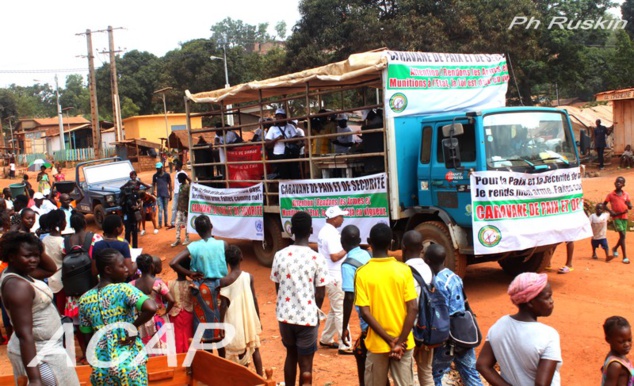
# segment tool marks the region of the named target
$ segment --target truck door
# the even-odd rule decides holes
[[[471,199],[469,170],[476,170],[476,138],[475,127],[466,120],[456,120],[464,126],[464,133],[456,137],[459,145],[461,164],[460,168],[453,168],[449,169],[445,166],[442,142],[444,138],[442,131],[443,126],[452,124],[452,121],[441,121],[434,124],[431,164],[430,181],[430,193],[432,205],[444,209],[454,220],[459,225],[465,227],[471,227]]]
[[[418,203],[422,206],[433,206],[430,187],[431,177],[431,164],[433,144],[433,126],[425,123],[422,128],[419,163],[417,168],[418,186]]]

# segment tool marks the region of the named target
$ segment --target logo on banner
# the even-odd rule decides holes
[[[190,224],[191,228],[196,229],[195,226],[195,221],[198,216],[192,216],[191,221],[190,219]]]
[[[406,108],[408,104],[408,101],[406,95],[402,93],[396,93],[391,96],[391,97],[389,101],[389,105],[392,111],[396,112],[397,113],[403,112]]]
[[[260,220],[256,220],[255,224],[256,234],[259,235],[263,235],[263,222]]]
[[[496,227],[492,225],[488,225],[483,227],[482,227],[478,233],[478,239],[481,245],[491,248],[499,244],[502,238],[500,230]]]

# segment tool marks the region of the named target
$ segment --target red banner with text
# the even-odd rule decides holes
[[[240,182],[246,180],[255,180],[262,181],[264,170],[262,162],[262,149],[260,145],[250,145],[248,146],[241,146],[237,148],[228,149],[226,153],[228,162],[237,162],[252,161],[254,163],[234,165],[227,165],[229,181],[229,187],[248,187],[260,182]]]

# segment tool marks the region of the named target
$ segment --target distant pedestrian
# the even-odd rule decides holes
[[[368,350],[365,369],[365,386],[384,386],[388,379],[388,370],[396,386],[412,386],[414,381],[413,377],[412,360],[415,344],[412,331],[417,312],[417,301],[412,271],[409,267],[387,254],[392,240],[392,230],[387,224],[379,223],[372,227],[368,241],[372,249],[373,259],[357,270],[355,281],[356,298],[354,303],[360,307],[362,317],[368,323],[369,328],[365,343]]]
[[[186,174],[181,173],[176,175],[179,182],[179,192],[177,201],[172,204],[177,207],[176,226],[176,241],[170,245],[173,247],[177,246],[181,244],[181,232],[184,231],[185,235],[182,245],[187,245],[190,243],[188,230],[187,227],[187,222],[189,207],[189,201],[190,185]]]
[[[302,378],[305,373],[312,374],[314,353],[318,350],[317,345],[319,322],[319,310],[323,303],[328,275],[324,257],[310,248],[309,243],[309,238],[312,232],[312,218],[307,212],[296,212],[291,219],[291,232],[295,238],[294,244],[279,251],[275,254],[270,277],[275,284],[277,296],[276,305],[276,314],[282,342],[286,349],[286,357],[284,367],[284,378],[286,385],[297,385],[298,377],[297,367]]]
[[[595,212],[589,218],[593,233],[593,236],[591,241],[592,251],[592,259],[598,259],[596,252],[596,248],[600,247],[604,249],[606,257],[606,262],[610,261],[613,257],[610,256],[609,251],[608,241],[606,236],[608,221],[610,218],[610,214],[604,210],[604,206],[601,202],[595,205]]]
[[[630,262],[626,255],[626,245],[625,241],[628,224],[628,211],[632,209],[632,205],[628,194],[622,189],[625,185],[625,177],[620,176],[615,179],[615,190],[608,194],[604,202],[605,208],[609,204],[611,208],[607,209],[613,219],[614,228],[619,233],[619,239],[612,251],[613,257],[618,257],[618,247],[621,246],[623,257],[622,263],[629,264]]]
[[[178,158],[174,157],[174,164],[176,171],[174,176],[173,191],[173,198],[172,211],[171,222],[167,229],[170,229],[175,227],[177,212],[177,205],[179,196],[180,184],[178,177],[179,175],[184,174],[188,182],[191,183],[191,180],[187,174],[182,168],[182,162]]]
[[[610,135],[614,127],[614,124],[608,128],[601,124],[601,120],[597,118],[596,122],[596,126],[594,130],[594,143],[598,158],[599,165],[599,169],[604,169],[604,152],[607,145],[607,136]]]
[[[602,381],[601,386],[630,386],[634,384],[634,367],[627,356],[630,351],[632,343],[632,334],[630,324],[625,318],[618,316],[608,317],[603,325],[606,342],[610,345],[610,350],[605,359],[602,368]]]
[[[486,341],[477,360],[476,368],[489,383],[495,385],[546,385],[561,386],[559,370],[562,360],[559,334],[555,329],[537,321],[538,317],[549,317],[554,309],[553,293],[546,274],[522,273],[511,282],[508,291],[511,300],[518,308],[517,314],[502,316],[489,330]],[[499,364],[500,372],[495,369],[495,363]]]
[[[172,184],[170,175],[164,171],[162,162],[158,162],[156,165],[156,172],[153,176],[153,195],[157,197],[158,205],[158,229],[162,227],[163,223],[167,226],[169,225],[168,220],[168,202],[172,200]]]

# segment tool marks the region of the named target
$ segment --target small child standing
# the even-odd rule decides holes
[[[174,324],[174,328],[176,349],[176,353],[184,353],[188,351],[190,343],[189,341],[193,336],[193,297],[190,290],[190,286],[194,283],[186,277],[187,276],[177,271],[177,279],[169,282],[168,286],[170,293],[175,301],[175,303],[169,313],[170,320]],[[191,259],[183,259],[180,264],[183,268],[189,270]]]
[[[603,326],[606,341],[610,346],[610,351],[607,355],[602,368],[602,381],[601,386],[630,386],[634,385],[634,368],[627,356],[631,348],[632,338],[631,328],[628,321],[624,318],[619,316],[608,317]]]
[[[158,309],[153,318],[143,325],[139,327],[139,334],[144,344],[148,343],[166,321],[167,317],[174,304],[174,300],[166,284],[161,279],[154,276],[162,271],[160,259],[155,258],[148,254],[141,254],[136,261],[138,269],[141,271],[141,277],[129,283],[134,286],[150,297],[156,304]],[[164,335],[155,347],[162,348],[166,347],[166,340]],[[164,304],[167,303],[167,308]]]
[[[632,207],[629,196],[623,189],[625,185],[625,177],[620,176],[615,179],[615,190],[607,195],[604,204],[607,208],[607,204],[610,204],[610,209],[607,209],[610,214],[613,219],[614,228],[619,234],[619,239],[616,245],[613,249],[613,256],[618,258],[618,247],[621,246],[623,257],[622,263],[629,264],[630,262],[626,255],[626,249],[625,240],[628,223],[628,210],[632,210]]]
[[[175,225],[176,225],[176,241],[170,245],[174,247],[181,244],[180,237],[182,228],[184,228],[185,234],[185,238],[183,245],[189,244],[189,239],[187,227],[187,214],[189,207],[189,201],[190,185],[188,182],[186,173],[180,173],[176,175],[180,185],[178,197],[176,219]]]
[[[631,167],[634,163],[634,153],[632,152],[631,145],[628,144],[625,148],[620,158],[620,168],[625,168],[630,169]]]
[[[591,214],[589,218],[593,233],[593,236],[591,241],[592,251],[592,259],[599,259],[596,253],[596,249],[600,246],[605,250],[606,258],[606,262],[608,262],[614,258],[609,255],[609,251],[608,242],[606,237],[607,229],[607,224],[610,217],[609,213],[605,212],[603,204],[599,203],[595,207],[595,213]]]
[[[225,251],[226,261],[231,270],[225,277],[220,280],[221,312],[221,320],[235,327],[235,337],[226,347],[226,358],[247,367],[252,356],[256,372],[263,377],[262,361],[259,351],[260,342],[259,335],[262,331],[257,300],[255,293],[252,275],[241,270],[242,252],[236,245],[230,245]]]

